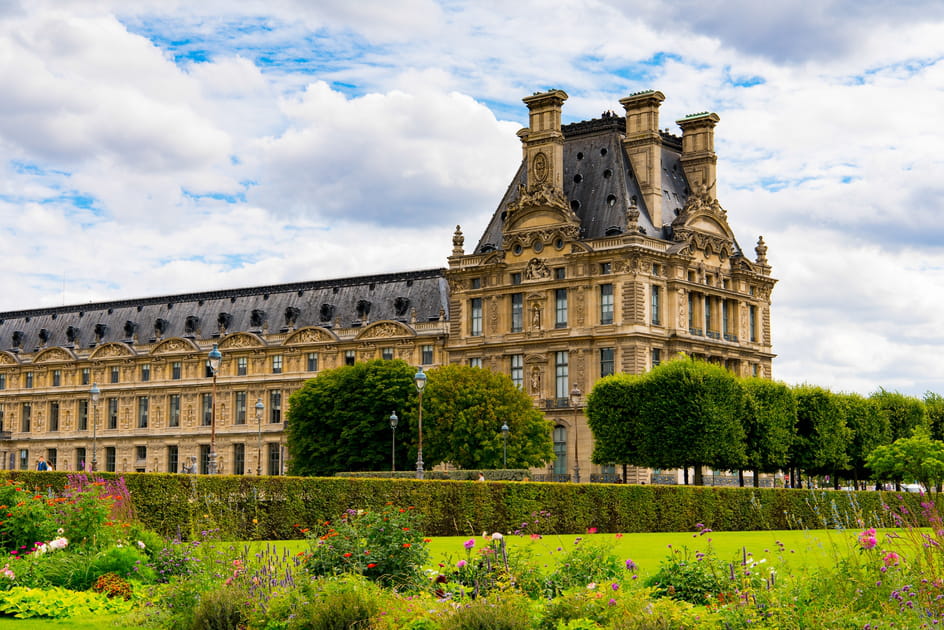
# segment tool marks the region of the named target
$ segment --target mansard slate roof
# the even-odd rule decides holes
[[[650,237],[671,241],[671,222],[684,206],[691,191],[680,162],[681,138],[660,130],[662,145],[662,209],[664,225],[655,227],[622,143],[625,132],[625,118],[607,111],[601,118],[561,126],[564,137],[563,160],[563,179],[564,193],[581,223],[580,238],[593,239],[626,233],[626,211],[634,201],[640,212],[638,223],[641,232]],[[527,166],[523,161],[476,248],[476,253],[501,247],[505,214],[509,205],[519,198],[519,187],[527,183]]]
[[[443,311],[448,319],[448,287],[441,269],[205,292],[0,313],[0,350],[34,352],[44,347],[86,348],[109,342],[151,343],[158,338],[185,337],[204,339],[219,337],[222,324],[227,334],[236,332],[277,333],[307,326],[350,328],[381,320],[411,321],[415,309],[416,322],[437,321]]]

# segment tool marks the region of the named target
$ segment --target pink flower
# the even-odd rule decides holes
[[[459,560],[456,565],[457,567],[458,568],[462,568],[466,566],[467,565],[467,561],[465,560]]]
[[[464,545],[465,549],[472,549],[475,545],[475,541],[474,539],[470,539],[466,541],[465,541]]]
[[[589,534],[593,534],[597,533],[597,528],[595,527],[591,527],[587,529],[587,533]]]
[[[892,566],[898,566],[900,561],[900,557],[897,553],[893,552],[887,552],[883,558],[883,563],[885,567]]]
[[[872,549],[877,545],[876,530],[873,528],[869,528],[860,533],[858,537],[859,543],[862,548],[868,550]]]

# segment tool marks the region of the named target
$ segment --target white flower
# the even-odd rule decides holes
[[[54,539],[47,544],[50,549],[63,549],[68,546],[69,542],[65,537],[60,536]]]
[[[33,551],[33,554],[37,555],[41,555],[45,553],[47,550],[47,544],[43,543],[36,546]]]
[[[139,540],[138,542],[137,540],[137,544],[140,549],[145,549],[146,546],[144,542]]]
[[[492,534],[492,539],[495,540],[501,540],[503,537],[504,536],[500,533],[496,532]]]
[[[57,533],[61,535],[62,534],[64,533],[64,529],[63,528],[59,528],[57,531]]]
[[[595,590],[597,586],[596,583],[591,582],[591,583],[588,584],[586,588],[589,590]]]

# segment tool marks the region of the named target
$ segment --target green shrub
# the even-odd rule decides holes
[[[518,595],[506,594],[489,597],[485,597],[465,602],[455,608],[451,614],[443,618],[441,626],[444,630],[529,630],[534,627],[533,604],[528,598]]]
[[[283,628],[287,630],[346,630],[370,627],[371,621],[381,610],[381,603],[385,596],[380,587],[357,576],[349,576],[339,579],[324,579],[302,584],[299,588],[286,592],[272,602],[263,624],[267,628]]]
[[[192,630],[232,630],[245,627],[248,620],[248,613],[246,604],[248,597],[247,593],[241,588],[231,585],[226,585],[206,592],[201,595],[193,613]]]

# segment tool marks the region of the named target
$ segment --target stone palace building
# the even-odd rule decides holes
[[[290,394],[323,370],[374,358],[401,359],[423,368],[457,362],[508,374],[552,421],[556,459],[534,473],[539,480],[614,481],[615,469],[590,463],[593,442],[582,413],[585,397],[598,379],[615,372],[640,373],[681,352],[723,365],[737,375],[771,376],[770,296],[774,284],[762,237],[757,242],[752,259],[738,244],[716,195],[715,113],[692,114],[678,121],[681,137],[659,128],[659,109],[665,95],[653,90],[622,98],[624,117],[608,112],[598,119],[561,125],[564,91],[554,90],[526,97],[530,126],[519,131],[523,152],[521,164],[483,234],[469,253],[457,226],[447,268],[0,313],[0,468],[32,469],[41,455],[58,469],[77,470],[95,460],[99,471],[208,472],[212,423],[221,473],[284,475],[283,417]],[[214,380],[208,354],[215,343],[224,357]],[[632,469],[628,481],[648,481],[650,471]]]

